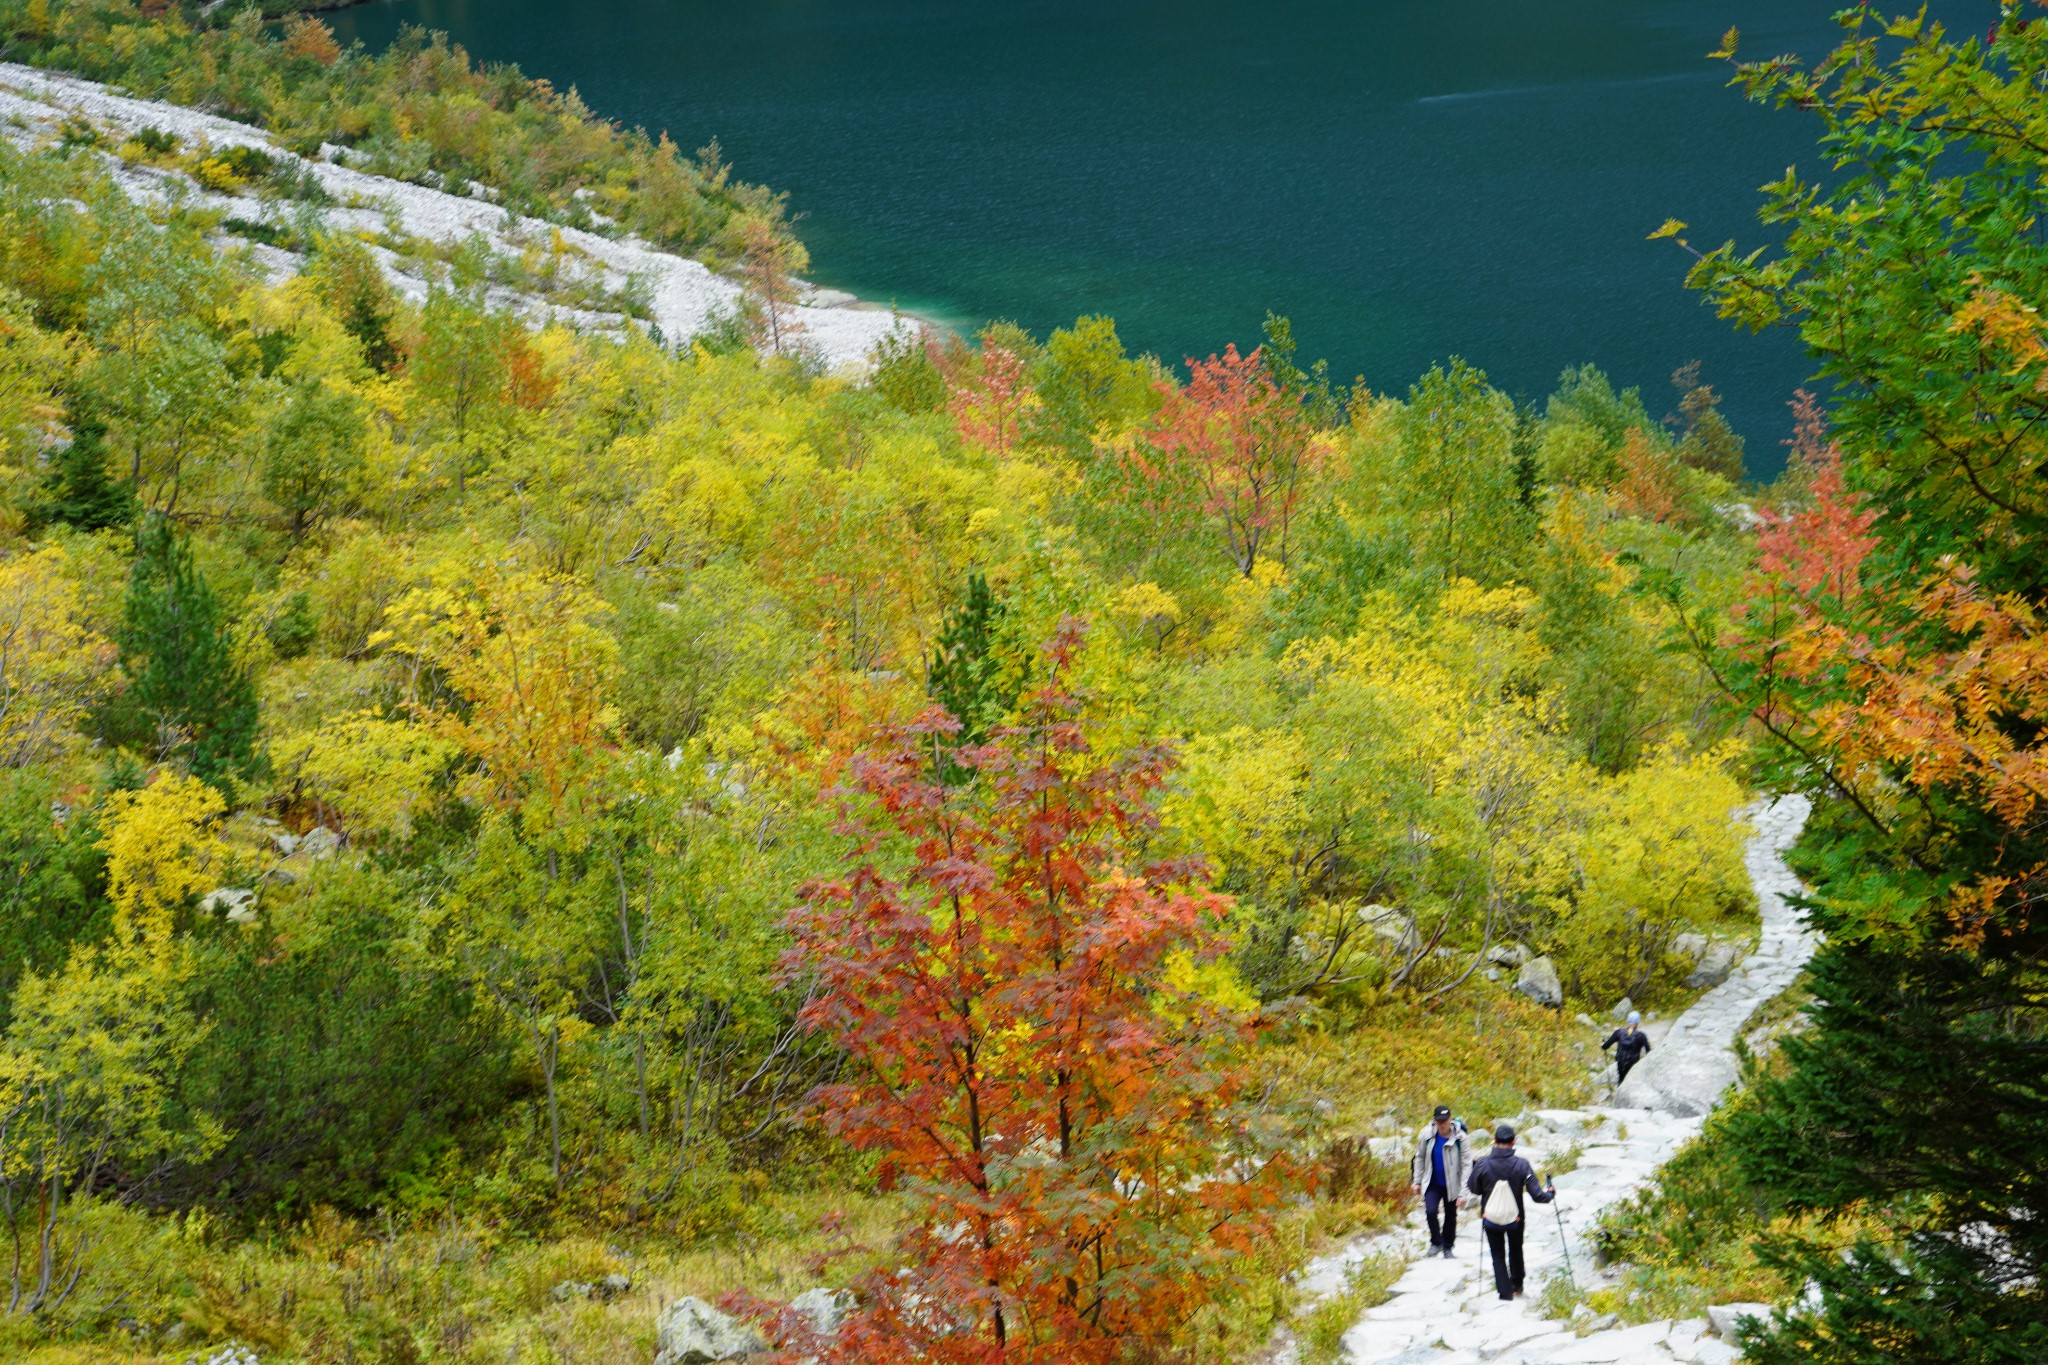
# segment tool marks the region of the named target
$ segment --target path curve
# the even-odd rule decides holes
[[[1734,1044],[1753,1011],[1792,984],[1818,942],[1786,901],[1802,888],[1783,860],[1810,812],[1807,798],[1794,795],[1752,805],[1741,814],[1756,830],[1745,847],[1745,865],[1760,904],[1760,946],[1728,978],[1683,1013],[1608,1105],[1579,1110],[1542,1110],[1526,1116],[1520,1147],[1541,1171],[1547,1157],[1575,1143],[1582,1148],[1575,1168],[1561,1179],[1557,1204],[1535,1207],[1525,1243],[1530,1295],[1562,1264],[1564,1249],[1583,1285],[1593,1272],[1589,1236],[1603,1209],[1641,1188],[1680,1145],[1691,1139],[1737,1074]],[[1355,1365],[1660,1365],[1680,1360],[1715,1365],[1738,1358],[1730,1345],[1706,1335],[1705,1321],[1663,1322],[1575,1335],[1565,1323],[1537,1316],[1531,1298],[1502,1303],[1496,1295],[1476,1214],[1466,1210],[1453,1259],[1423,1258],[1426,1240],[1418,1216],[1401,1229],[1364,1239],[1305,1268],[1299,1285],[1310,1300],[1339,1292],[1350,1269],[1371,1256],[1393,1253],[1412,1261],[1387,1303],[1368,1310],[1344,1338],[1344,1360]],[[1290,1344],[1278,1358],[1291,1364],[1297,1357]]]

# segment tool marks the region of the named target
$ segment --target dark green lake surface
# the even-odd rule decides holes
[[[329,16],[342,37],[382,46],[407,22],[445,30],[476,54],[576,88],[594,110],[696,147],[716,137],[742,176],[788,192],[819,281],[967,327],[1001,316],[1043,333],[1084,313],[1112,314],[1129,346],[1174,360],[1256,341],[1267,309],[1292,316],[1304,356],[1327,356],[1337,374],[1399,393],[1434,361],[1462,354],[1511,392],[1543,396],[1565,366],[1590,360],[1643,393],[1654,415],[1675,407],[1669,372],[1698,358],[1764,475],[1781,465],[1787,401],[1811,369],[1791,334],[1739,334],[1680,286],[1687,260],[1673,243],[1644,240],[1667,215],[1688,220],[1695,243],[1768,240],[1753,218],[1758,186],[1793,164],[1819,171],[1813,120],[1746,104],[1706,54],[1730,25],[1742,28],[1745,53],[1821,55],[1837,37],[1830,0],[1276,0],[1258,4],[1124,0],[576,0],[380,0]],[[1974,28],[1989,20],[1991,0],[1955,0],[1940,8]]]

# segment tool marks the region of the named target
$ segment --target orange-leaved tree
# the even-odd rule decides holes
[[[1888,831],[1903,822],[1892,812],[1902,798],[1964,803],[2015,829],[2032,828],[2048,796],[2048,624],[2026,596],[1989,589],[1971,563],[1955,554],[1939,555],[1916,581],[1872,560],[1884,547],[1877,508],[1845,482],[1842,457],[1812,396],[1802,392],[1795,403],[1794,466],[1805,487],[1803,507],[1765,517],[1749,598],[1728,640],[1755,717],[1867,820]],[[2048,866],[2022,860],[1951,884],[1949,901],[1928,903],[1945,931],[1974,946],[2001,916],[2024,921],[2048,884]]]
[[[1085,629],[1070,617],[1046,647],[1048,682],[1025,703],[1022,722],[955,756],[975,779],[951,788],[930,779],[929,738],[958,724],[935,709],[851,765],[843,828],[856,847],[850,874],[810,885],[788,923],[795,938],[784,971],[813,985],[805,1018],[848,1052],[850,1078],[816,1093],[817,1110],[840,1137],[880,1156],[885,1176],[913,1195],[916,1212],[896,1249],[902,1267],[869,1275],[858,1311],[827,1340],[788,1312],[774,1322],[788,1356],[838,1362],[1109,1362],[1135,1345],[1165,1342],[1224,1282],[1230,1260],[1271,1235],[1270,1213],[1296,1169],[1250,1135],[1241,1056],[1251,1004],[1221,963],[1217,924],[1228,901],[1204,888],[1198,862],[1144,856],[1171,755],[1159,746],[1111,756],[1091,750],[1070,678]]]
[[[1322,454],[1300,400],[1281,384],[1266,362],[1264,347],[1242,356],[1232,344],[1222,354],[1189,363],[1191,374],[1187,386],[1160,385],[1163,401],[1148,438],[1137,449],[1143,469],[1154,481],[1172,483],[1188,480],[1200,489],[1204,511],[1220,523],[1232,561],[1248,577],[1262,555],[1285,564],[1289,532],[1306,484],[1317,470]]]
[[[1029,363],[1016,346],[1007,342],[1004,330],[993,326],[982,331],[980,352],[950,357],[948,411],[962,440],[978,444],[1001,456],[1008,456],[1022,437],[1026,419],[1042,405],[1031,380]]]

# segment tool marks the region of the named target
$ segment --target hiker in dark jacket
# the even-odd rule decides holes
[[[1617,1084],[1625,1080],[1629,1072],[1652,1048],[1647,1036],[1639,1029],[1640,1016],[1638,1012],[1630,1011],[1624,1026],[1614,1031],[1602,1045],[1603,1051],[1611,1048],[1615,1049],[1618,1074]]]
[[[1468,1191],[1476,1197],[1483,1214],[1481,1224],[1489,1245],[1498,1295],[1504,1302],[1522,1295],[1525,1275],[1524,1250],[1525,1212],[1524,1195],[1538,1203],[1549,1203],[1556,1195],[1554,1180],[1547,1190],[1539,1186],[1531,1163],[1516,1154],[1514,1128],[1504,1124],[1495,1130],[1493,1149],[1475,1164],[1468,1181]],[[1504,1184],[1512,1191],[1516,1214],[1512,1223],[1497,1224],[1487,1205],[1497,1186]]]

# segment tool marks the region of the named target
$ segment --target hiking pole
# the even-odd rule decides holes
[[[1574,1297],[1578,1294],[1575,1277],[1568,1249],[1568,1236],[1562,1220],[1561,1210],[1556,1204],[1553,1197],[1552,1204],[1560,1231],[1560,1248],[1568,1278]],[[1554,1178],[1550,1183],[1551,1192],[1555,1193]]]

